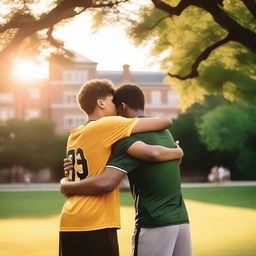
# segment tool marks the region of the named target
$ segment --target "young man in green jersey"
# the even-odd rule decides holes
[[[160,132],[150,132],[137,134],[121,140],[116,143],[112,149],[112,156],[107,165],[104,174],[92,177],[89,177],[81,182],[79,187],[69,183],[64,184],[62,188],[64,193],[68,193],[92,195],[105,193],[117,187],[123,177],[128,174],[133,196],[135,200],[136,214],[136,226],[133,238],[133,255],[146,256],[169,256],[173,255],[180,256],[191,256],[191,246],[188,216],[181,192],[180,183],[180,173],[178,160],[169,161],[154,163],[143,161],[129,156],[128,153],[136,147],[138,152],[142,152],[138,145],[145,143],[173,148],[176,146],[168,129]],[[135,85],[123,85],[115,92],[115,103],[120,114],[126,117],[133,117],[137,116],[143,118],[144,114],[144,96],[141,90]]]

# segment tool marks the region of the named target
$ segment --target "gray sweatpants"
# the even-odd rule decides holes
[[[192,254],[191,244],[190,231],[189,224],[180,224],[176,225],[162,227],[152,228],[141,228],[135,229],[132,239],[132,255],[135,256],[191,256]]]

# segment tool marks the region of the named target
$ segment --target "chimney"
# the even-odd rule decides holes
[[[131,77],[130,73],[129,66],[128,64],[124,64],[123,67],[123,81],[124,83],[131,82]]]

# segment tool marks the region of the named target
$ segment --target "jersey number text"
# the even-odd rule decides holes
[[[72,181],[75,181],[76,175],[80,180],[85,179],[88,175],[88,170],[87,161],[85,157],[82,149],[80,148],[76,148],[78,149],[70,149],[68,152],[68,157],[72,156],[72,166],[73,164],[72,173]],[[81,165],[82,167],[82,172],[76,171],[74,166],[76,165]]]

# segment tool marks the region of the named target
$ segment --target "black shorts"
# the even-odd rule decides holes
[[[117,237],[117,233],[116,229],[112,228],[113,229],[104,229],[93,231],[64,232],[60,232],[59,247],[59,256],[119,256],[119,250]]]

